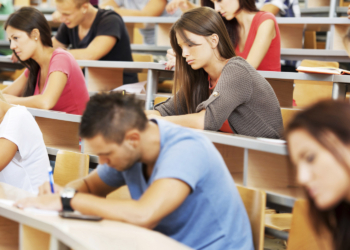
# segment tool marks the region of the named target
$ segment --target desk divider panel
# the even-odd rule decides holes
[[[130,44],[143,44],[143,37],[139,30],[141,28],[145,28],[145,25],[142,23],[125,23],[127,29],[128,35],[129,33]]]
[[[126,28],[129,36],[130,44],[134,44],[135,43],[134,40],[134,33],[135,23],[125,23]]]
[[[19,246],[19,223],[16,222],[0,216],[0,249],[3,250],[18,250]]]
[[[331,49],[336,50],[346,50],[344,43],[344,38],[346,35],[347,31],[349,28],[349,26],[347,25],[337,25],[333,26],[335,27],[334,31],[333,42]]]
[[[123,85],[123,69],[117,68],[100,68],[90,67],[85,71],[86,75],[85,76],[87,80],[87,83],[88,91],[108,91]]]
[[[50,246],[50,234],[43,232],[28,226],[21,224],[20,229],[20,250],[48,250]]]
[[[170,30],[173,24],[169,23],[164,23],[160,24],[160,22],[158,25],[156,35],[157,33],[156,44],[158,46],[171,46],[170,43],[170,38],[169,36]]]
[[[241,148],[227,145],[214,143],[215,146],[220,153],[224,160],[228,169],[236,184],[243,184],[243,168],[244,152],[244,148]]]
[[[330,0],[307,0],[307,6],[308,8],[313,7],[319,7],[326,6],[330,6]]]
[[[248,171],[247,186],[252,187],[259,188],[263,190],[276,192],[280,194],[283,194],[295,197],[303,197],[303,193],[301,187],[297,185],[296,178],[296,174],[295,170],[288,160],[288,156],[284,155],[280,155],[259,151],[249,150],[248,157]]]
[[[269,82],[273,89],[276,95],[281,107],[292,107],[293,105],[293,86],[294,82],[293,80],[273,79],[265,79]]]
[[[36,120],[43,135],[45,144],[47,146],[65,150],[76,152],[80,152],[79,139],[78,133],[79,129],[79,123],[45,118],[39,117],[35,117]]]
[[[302,24],[279,24],[280,33],[281,39],[281,48],[297,48],[301,49],[303,46],[303,35],[304,25]]]

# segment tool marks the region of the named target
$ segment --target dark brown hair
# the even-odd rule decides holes
[[[34,8],[30,7],[23,7],[11,14],[5,23],[4,27],[5,31],[9,25],[10,26],[16,29],[26,32],[29,37],[34,29],[38,29],[40,33],[40,38],[43,45],[49,47],[53,47],[51,37],[51,30],[49,25],[46,19],[42,13],[38,10]],[[25,90],[24,89],[23,95],[24,97],[29,96],[33,96],[37,79],[40,68],[37,62],[31,58],[25,61],[21,61],[13,49],[13,52],[21,63],[28,68],[30,72]]]
[[[182,50],[177,42],[176,33],[182,37],[187,44],[194,45],[184,34],[185,30],[198,35],[207,37],[217,33],[219,40],[217,48],[219,53],[222,58],[229,59],[236,56],[224,24],[219,14],[214,11],[213,9],[205,7],[199,7],[183,13],[181,17],[172,27],[170,33],[170,37],[171,45],[176,55],[176,60],[173,92],[176,93],[174,100],[175,102],[175,106],[177,106],[177,99],[184,98],[187,108],[180,113],[194,113],[198,105],[209,97],[208,76],[204,69],[194,70],[186,63],[186,59],[182,55]]]
[[[345,156],[333,141],[329,139],[329,133],[333,134],[345,147],[350,145],[350,103],[328,100],[326,101],[322,101],[301,112],[291,121],[286,130],[286,139],[290,133],[298,129],[303,129],[309,133],[317,142],[330,152],[341,165],[345,168],[350,176],[350,167],[345,159]],[[342,201],[333,208],[326,211],[319,211],[312,200],[309,196],[310,206],[310,215],[313,220],[316,231],[321,223],[325,225],[333,235],[334,244],[335,250],[341,250],[350,249],[350,206],[348,202]]]
[[[240,39],[239,34],[239,23],[238,23],[236,18],[231,19],[233,20],[228,20],[223,17],[222,18],[223,20],[234,48],[238,45]],[[251,12],[256,12],[260,11],[256,8],[255,0],[238,0],[239,4],[239,8],[236,12],[237,15],[240,11],[245,10]],[[202,6],[206,6],[214,9],[214,3],[210,0],[201,0],[201,4]],[[217,1],[221,1],[223,0],[219,0]]]
[[[126,132],[131,129],[137,129],[142,132],[146,127],[148,120],[143,110],[142,101],[137,99],[134,95],[125,95],[119,92],[112,92],[108,93],[97,94],[91,97],[91,98],[82,117],[80,127],[80,136],[83,138],[92,138],[100,133],[107,141],[112,141],[120,144],[123,142]]]

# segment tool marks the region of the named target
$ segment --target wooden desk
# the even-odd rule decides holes
[[[165,69],[165,65],[157,63],[145,62],[113,62],[105,61],[83,60],[78,60],[79,65],[86,68],[87,72],[86,76],[86,80],[88,87],[90,82],[91,72],[94,72],[94,81],[101,85],[106,81],[109,87],[109,83],[115,81],[115,75],[109,73],[108,77],[100,71],[101,69],[110,71],[111,72],[121,72],[124,70],[135,72],[147,71],[148,75],[147,80],[147,87],[145,103],[145,109],[149,110],[153,108],[154,97],[157,92],[159,75],[164,74],[172,74],[174,70],[169,71]],[[280,107],[292,107],[293,93],[293,88],[294,80],[314,81],[329,82],[333,83],[332,92],[332,99],[337,100],[343,100],[346,96],[346,86],[350,84],[350,76],[340,75],[309,74],[301,73],[282,72],[262,71],[258,71],[272,86],[280,103]],[[0,57],[0,62],[5,64],[8,63],[9,65],[13,64],[8,57]],[[104,80],[98,80],[100,76]]]
[[[349,25],[350,21],[344,18],[335,18],[331,17],[325,18],[310,18],[306,17],[292,18],[282,18],[278,17],[276,19],[279,26],[281,37],[281,48],[287,48],[300,49],[304,47],[303,40],[305,31],[331,31],[332,37],[338,34],[333,32],[335,25]],[[164,49],[170,46],[170,42],[169,35],[172,24],[176,22],[179,18],[175,17],[123,17],[123,19],[128,28],[129,34],[131,38],[131,44],[135,44],[131,49],[140,50],[142,47],[146,50],[151,50],[152,46],[146,45],[136,45],[132,40],[133,34],[133,26],[140,23],[147,23],[155,25],[155,44],[153,47],[153,51],[158,50],[160,46]],[[329,49],[335,49],[332,45]]]
[[[161,250],[166,249],[191,249],[186,246],[160,233],[132,225],[120,222],[108,220],[103,220],[99,222],[92,222],[67,219],[63,219],[58,216],[40,215],[28,212],[22,211],[16,208],[0,204],[0,249],[41,250],[41,249],[62,250],[71,248],[76,250],[83,249],[94,249],[98,250],[102,249],[106,250],[111,249],[157,249]],[[0,198],[15,200],[29,196],[30,194],[22,190],[0,182]]]
[[[350,82],[350,76],[346,76],[317,74],[293,73],[287,72],[258,71],[272,86],[280,103],[280,107],[292,107],[293,93],[293,88],[294,80],[316,81],[329,82],[333,82],[332,99],[337,100],[345,99],[346,93],[346,87]],[[160,74],[169,74],[175,70],[167,71],[166,72],[164,64],[145,62],[114,62],[92,61],[82,61],[78,60],[78,64],[88,68],[89,71],[92,67],[107,68],[137,70],[147,70],[148,72],[146,97],[145,108],[148,109],[152,109],[153,105],[154,97],[157,91],[158,78]]]

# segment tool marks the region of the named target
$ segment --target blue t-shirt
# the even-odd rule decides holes
[[[97,171],[101,179],[108,185],[118,187],[127,183],[133,200],[138,200],[154,181],[164,178],[175,178],[187,183],[193,191],[178,208],[160,221],[154,229],[192,248],[199,249],[225,250],[232,249],[247,250],[254,249],[250,225],[246,211],[234,182],[220,154],[211,142],[204,136],[192,130],[161,120],[157,120],[161,138],[160,153],[148,182],[144,178],[142,170],[142,163],[138,162],[126,171],[120,172],[106,165],[99,165]]]

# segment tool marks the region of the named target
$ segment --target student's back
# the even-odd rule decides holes
[[[25,107],[19,106],[13,106],[6,112],[0,125],[0,138],[8,140],[15,144],[17,146],[18,150],[12,160],[0,171],[0,181],[20,188],[33,193],[37,193],[39,186],[48,180],[48,173],[49,161],[42,134],[35,120]],[[0,166],[2,160],[0,158]]]
[[[180,242],[186,243],[192,242],[191,246],[197,249],[244,249],[246,250],[253,249],[251,231],[249,221],[244,206],[234,182],[230,174],[222,157],[213,144],[204,136],[191,130],[160,120],[158,122],[161,132],[161,155],[158,159],[156,167],[153,171],[158,171],[157,179],[164,175],[171,175],[175,167],[179,175],[187,179],[192,189],[192,193],[177,210],[167,217],[163,219],[155,229],[177,239],[186,238]],[[186,224],[187,226],[180,230],[180,227],[173,227],[173,230],[164,232],[162,228],[175,223],[179,226]],[[197,224],[192,224],[192,220],[196,220]],[[176,164],[168,164],[172,162]]]

